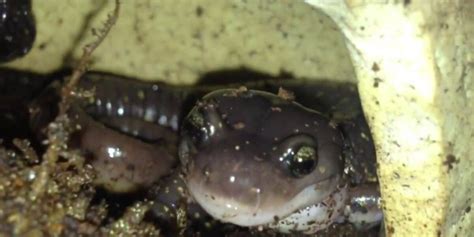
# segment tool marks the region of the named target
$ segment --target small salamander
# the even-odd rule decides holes
[[[165,209],[176,207],[179,200],[185,199],[188,203],[199,204],[205,211],[193,208],[192,215],[202,216],[206,213],[221,221],[249,227],[256,226],[271,228],[283,233],[298,232],[308,234],[314,233],[336,222],[349,221],[359,226],[371,226],[381,222],[380,198],[376,184],[374,147],[354,87],[326,84],[318,82],[273,81],[269,80],[249,83],[242,87],[231,85],[225,89],[215,86],[175,86],[154,82],[144,82],[109,74],[91,72],[84,75],[80,85],[81,91],[95,91],[94,96],[80,99],[71,106],[70,116],[80,129],[73,137],[73,144],[83,149],[97,172],[96,183],[112,192],[126,192],[149,188],[152,184],[161,182],[165,193],[153,192]],[[41,111],[32,115],[33,128],[43,124],[52,113],[46,105],[51,104],[44,92],[30,107],[30,111]],[[169,174],[180,179],[162,183]],[[173,190],[182,191],[169,193],[174,184]]]

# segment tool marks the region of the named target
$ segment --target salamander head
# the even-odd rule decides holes
[[[301,209],[321,202],[336,190],[341,178],[343,166],[342,153],[342,136],[326,117],[297,103],[267,92],[248,90],[225,89],[216,91],[207,95],[192,109],[183,122],[181,133],[180,158],[185,168],[185,178],[189,191],[195,199],[209,214],[222,221],[244,226],[267,224],[286,217]]]

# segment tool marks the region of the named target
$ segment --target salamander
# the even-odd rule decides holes
[[[177,190],[185,190],[172,197],[154,191],[158,202],[169,208],[176,207],[177,200],[183,199],[204,209],[192,213],[207,213],[217,220],[241,226],[270,228],[285,233],[301,232],[309,235],[337,222],[349,221],[359,226],[370,226],[381,222],[380,197],[376,185],[359,188],[367,182],[376,182],[374,148],[354,87],[328,85],[323,83],[267,80],[240,85],[214,86],[176,86],[155,82],[144,82],[106,73],[89,72],[81,80],[80,91],[94,91],[93,96],[77,99],[70,108],[70,116],[80,129],[73,137],[73,143],[82,149],[97,172],[96,184],[114,192],[122,193],[147,188],[161,181],[163,191],[169,190],[169,185],[182,184]],[[38,99],[30,107],[30,111],[43,111],[32,115],[32,126],[46,120],[42,114],[52,114],[44,105],[52,102]],[[180,173],[180,182],[162,182],[167,176]]]

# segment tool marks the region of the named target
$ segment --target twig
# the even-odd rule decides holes
[[[61,150],[65,150],[69,135],[67,131],[70,125],[67,113],[71,102],[71,98],[74,94],[75,88],[83,74],[85,73],[93,52],[104,40],[116,22],[119,16],[120,4],[119,0],[116,0],[113,14],[108,14],[108,18],[103,27],[97,31],[93,29],[93,34],[97,37],[96,40],[84,47],[82,55],[78,64],[73,71],[72,75],[66,82],[61,91],[61,100],[59,103],[59,111],[57,116],[53,122],[49,124],[47,131],[48,131],[48,140],[49,144],[47,150],[43,156],[43,160],[36,179],[33,185],[33,189],[30,195],[31,200],[35,200],[44,193],[45,189],[50,177],[52,169],[56,163]]]
[[[97,37],[96,41],[86,45],[83,49],[83,54],[80,60],[78,66],[74,70],[71,76],[67,82],[64,86],[62,90],[62,100],[60,106],[59,115],[64,114],[67,110],[69,106],[69,99],[73,92],[75,87],[84,73],[86,72],[87,66],[90,61],[92,54],[95,50],[102,42],[106,37],[116,22],[119,16],[120,4],[119,0],[116,0],[115,8],[113,14],[108,14],[107,20],[104,24],[103,28],[98,30],[93,29],[93,34]]]

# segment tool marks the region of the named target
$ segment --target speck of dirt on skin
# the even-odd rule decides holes
[[[285,89],[281,87],[280,87],[278,91],[278,94],[277,95],[282,98],[286,100],[290,100],[291,101],[295,99],[295,96],[293,92]]]
[[[244,92],[248,91],[247,87],[243,86],[240,86],[237,90],[237,92]]]
[[[235,123],[233,126],[233,128],[238,130],[241,129],[245,128],[245,124],[241,122],[237,122],[239,123]]]
[[[283,110],[279,107],[271,107],[271,111],[276,112],[280,112]]]

